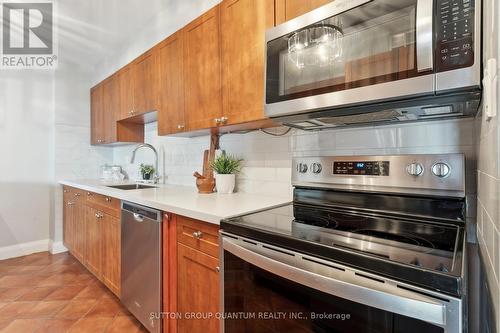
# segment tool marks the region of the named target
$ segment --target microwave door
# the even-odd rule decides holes
[[[337,0],[310,13],[270,30],[267,34],[266,60],[266,111],[271,117],[369,102],[404,96],[434,94],[432,30],[433,20],[433,0],[403,0],[396,2],[389,0],[376,0],[365,2],[358,6],[332,15],[343,0]]]

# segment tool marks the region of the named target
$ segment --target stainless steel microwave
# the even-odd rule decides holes
[[[320,129],[346,125],[382,123],[397,121],[469,116],[475,113],[479,107],[481,74],[481,0],[336,0],[319,8],[271,29],[266,32],[266,60],[265,109],[267,116],[288,125],[305,129]]]

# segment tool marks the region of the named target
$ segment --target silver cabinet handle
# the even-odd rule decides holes
[[[446,306],[436,299],[398,288],[398,294],[389,293],[389,292],[351,283],[316,273],[270,258],[246,248],[238,244],[234,240],[224,237],[222,241],[223,249],[251,264],[274,274],[314,289],[358,303],[432,323],[443,326],[446,322]]]
[[[74,202],[68,202],[67,205],[70,206],[74,205]]]
[[[216,272],[220,272],[220,267],[218,266],[215,267]]]
[[[216,124],[220,124],[221,123],[221,119],[219,118],[215,118],[214,120]]]
[[[416,41],[417,71],[420,72],[434,69],[433,68],[433,4],[434,0],[417,0],[416,17]]]
[[[200,239],[203,237],[203,233],[200,231],[196,231],[192,233],[192,235],[194,238],[199,240]]]
[[[105,200],[107,202],[111,202],[111,198],[110,197],[106,197]]]
[[[228,117],[224,116],[220,118],[220,123],[224,124],[228,121]]]
[[[100,219],[104,217],[104,215],[102,213],[98,212],[96,214],[95,212],[95,217],[98,219]]]
[[[181,130],[185,128],[185,126],[181,124],[179,124],[178,126],[177,124],[177,129]]]
[[[81,196],[81,194],[79,193],[75,193],[74,196],[77,197]]]

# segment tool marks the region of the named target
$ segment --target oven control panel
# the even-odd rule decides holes
[[[296,186],[322,188],[337,188],[353,190],[359,189],[367,191],[405,193],[413,194],[417,193],[437,195],[460,196],[465,196],[465,159],[463,154],[433,154],[429,155],[398,155],[376,156],[361,156],[299,157],[294,159],[292,173],[292,184]]]
[[[437,45],[436,52],[437,68],[438,72],[472,66],[474,63],[474,49],[473,45],[474,25],[474,8],[475,0],[437,0]]]
[[[344,175],[356,175],[385,176],[389,176],[389,171],[390,161],[340,161],[333,163],[333,174]]]

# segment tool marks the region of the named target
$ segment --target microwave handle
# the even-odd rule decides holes
[[[416,15],[416,46],[417,68],[418,72],[428,71],[433,69],[434,58],[433,37],[433,4],[434,0],[417,0]]]
[[[350,300],[354,302],[428,322],[442,326],[446,325],[446,307],[441,303],[436,300],[420,295],[415,294],[410,296],[408,293],[401,295],[392,294],[382,291],[372,289],[308,271],[273,259],[239,245],[231,239],[223,236],[222,243],[223,250],[227,251],[249,263],[262,269],[297,283],[326,293],[331,295]]]

